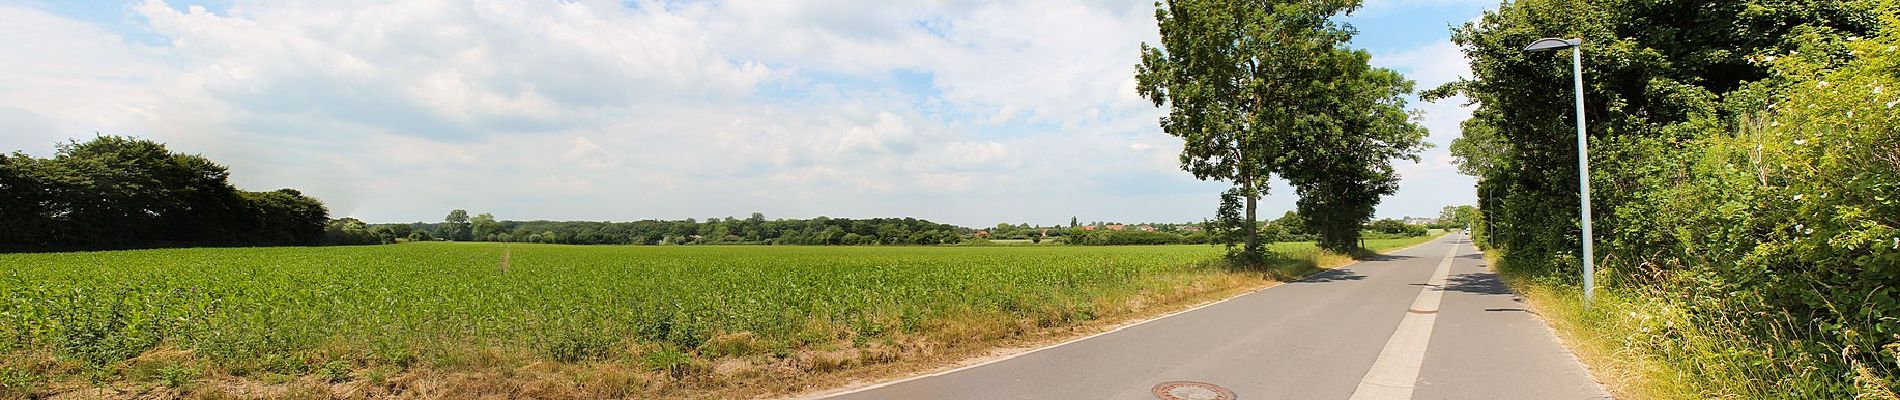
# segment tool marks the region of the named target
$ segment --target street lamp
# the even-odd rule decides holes
[[[1578,160],[1580,175],[1580,185],[1583,264],[1584,299],[1586,307],[1592,302],[1594,288],[1594,275],[1593,236],[1592,232],[1589,179],[1589,172],[1585,128],[1582,75],[1580,56],[1582,39],[1541,38],[1522,49],[1526,52],[1537,52],[1572,49],[1573,61],[1573,76],[1575,91],[1577,143],[1579,153]]]

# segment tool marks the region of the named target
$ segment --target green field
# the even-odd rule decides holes
[[[0,367],[14,394],[49,390],[46,384],[82,377],[99,382],[154,381],[187,388],[196,376],[230,376],[278,383],[316,375],[330,381],[360,381],[413,369],[448,370],[507,368],[533,363],[633,365],[664,380],[708,374],[714,361],[732,359],[758,366],[784,365],[819,371],[889,360],[925,342],[943,345],[981,341],[1144,311],[1144,305],[1171,303],[1260,281],[1258,271],[1236,271],[1222,265],[1218,246],[787,247],[747,246],[578,246],[478,243],[413,243],[387,246],[182,249],[0,255],[0,351],[10,354]],[[1277,243],[1282,271],[1301,271],[1326,261],[1307,243]],[[812,360],[811,351],[861,350],[858,360]],[[1372,241],[1374,248],[1399,247],[1423,238]],[[147,366],[145,354],[168,351],[184,353]],[[165,372],[184,369],[185,383]],[[861,359],[877,348],[882,359]]]

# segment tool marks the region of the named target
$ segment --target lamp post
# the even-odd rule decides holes
[[[1580,56],[1582,39],[1541,38],[1522,49],[1526,52],[1537,52],[1572,49],[1573,61],[1573,76],[1575,92],[1577,144],[1579,153],[1578,157],[1581,206],[1580,204],[1582,233],[1584,300],[1586,307],[1592,302],[1594,289],[1594,263],[1590,189],[1583,95],[1583,86]]]

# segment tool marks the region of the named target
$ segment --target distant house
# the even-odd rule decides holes
[[[1140,230],[1146,232],[1155,232],[1156,228],[1150,225],[1144,225],[1146,224],[1136,227]]]
[[[1180,228],[1181,231],[1188,232],[1202,232],[1203,228],[1197,225],[1191,225]]]
[[[1104,226],[1104,229],[1112,231],[1120,231],[1125,230],[1126,226],[1122,224],[1113,224]]]
[[[1092,231],[1097,230],[1097,226],[1093,225],[1088,225],[1083,227],[1083,230],[1088,231]]]
[[[1408,217],[1403,219],[1404,223],[1412,225],[1429,225],[1437,223],[1437,218],[1412,218]]]
[[[990,233],[986,230],[980,230],[975,232],[974,237],[977,238],[986,238],[990,236]]]

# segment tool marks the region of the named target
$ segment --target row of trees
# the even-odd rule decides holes
[[[1270,177],[1277,174],[1291,183],[1300,198],[1297,204],[1309,230],[1319,234],[1321,247],[1340,251],[1356,246],[1362,224],[1370,220],[1380,198],[1397,190],[1397,176],[1390,162],[1401,158],[1416,161],[1425,133],[1407,110],[1405,98],[1415,85],[1393,70],[1370,67],[1368,52],[1347,47],[1355,29],[1336,18],[1359,7],[1358,0],[1266,0],[1262,1],[1178,0],[1157,4],[1156,16],[1161,40],[1158,46],[1143,44],[1136,76],[1138,93],[1168,112],[1159,122],[1164,132],[1183,139],[1182,168],[1200,179],[1226,180],[1235,185],[1222,195],[1215,230],[1226,243],[1243,243],[1237,255],[1258,259],[1264,246],[1257,222],[1258,199],[1266,194]]]
[[[1581,38],[1591,165],[1599,282],[1612,292],[1627,291],[1656,304],[1673,325],[1655,324],[1656,337],[1627,340],[1656,348],[1671,363],[1721,365],[1714,371],[1685,367],[1708,397],[1891,398],[1900,355],[1900,269],[1900,97],[1900,5],[1892,1],[1786,0],[1697,1],[1683,0],[1517,0],[1454,31],[1453,37],[1470,60],[1474,77],[1428,92],[1429,97],[1463,94],[1479,106],[1452,147],[1464,173],[1479,177],[1481,244],[1494,244],[1508,272],[1539,277],[1540,282],[1577,282],[1579,274],[1578,176],[1569,56],[1523,53],[1519,48],[1541,37]]]
[[[1455,206],[1447,206],[1442,209],[1435,224],[1433,224],[1432,228],[1453,229],[1462,229],[1476,227],[1479,223],[1482,216],[1479,209],[1475,206],[1469,205],[1459,205]]]
[[[809,219],[784,219],[768,220],[759,212],[745,219],[728,217],[697,220],[646,220],[626,222],[560,221],[503,221],[486,212],[470,218],[467,211],[458,209],[450,212],[442,223],[378,224],[367,229],[413,240],[443,239],[448,240],[555,243],[564,244],[774,244],[797,245],[928,245],[958,243],[973,230],[912,218],[880,218],[860,219],[820,217]]]
[[[315,245],[322,241],[329,212],[320,201],[290,189],[262,192],[239,191],[228,182],[229,170],[199,155],[174,153],[158,142],[118,136],[99,136],[89,141],[60,144],[54,157],[42,160],[20,152],[0,155],[0,249],[27,250],[156,247],[163,246],[290,245]]]
[[[1151,232],[1132,230],[1113,231],[1076,228],[1050,231],[1051,236],[1056,236],[1066,244],[1095,245],[1197,244],[1212,244],[1218,239],[1206,232],[1187,231],[1169,228]],[[1257,222],[1257,229],[1263,242],[1293,242],[1322,240],[1322,235],[1317,231],[1311,230],[1312,223],[1294,211],[1289,211],[1279,218]],[[1409,224],[1399,220],[1387,218],[1369,222],[1356,228],[1361,235],[1370,234],[1376,237],[1415,237],[1430,233],[1427,226]]]

